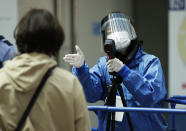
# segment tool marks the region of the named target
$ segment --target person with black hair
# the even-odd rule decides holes
[[[9,60],[13,58],[14,56],[15,58],[16,52],[17,54],[16,47],[7,40],[4,36],[0,35],[0,68],[4,67],[3,66],[3,63],[7,60]]]
[[[52,57],[57,55],[65,39],[64,32],[56,17],[52,15],[49,11],[42,9],[31,9],[22,17],[17,26],[14,33],[16,44],[20,54],[13,59],[6,62],[4,66],[0,71],[0,131],[90,131],[90,123],[87,105],[81,84],[77,78],[71,73],[61,68],[56,67],[57,63]]]
[[[110,55],[102,57],[98,60],[97,64],[90,69],[89,69],[88,65],[84,59],[84,54],[78,46],[76,46],[77,54],[68,54],[64,56],[63,60],[73,66],[72,71],[78,78],[83,86],[87,101],[92,103],[100,100],[107,101],[109,97],[110,89],[110,85],[112,84],[113,74],[117,74],[122,82],[118,84],[122,87],[122,91],[124,95],[125,105],[128,107],[163,107],[163,100],[166,96],[167,92],[165,88],[165,83],[163,71],[161,65],[159,58],[153,55],[144,52],[143,47],[141,43],[138,39],[135,31],[128,16],[122,13],[118,12],[112,12],[102,19],[101,24],[101,28],[103,43],[104,47],[108,41],[113,41],[116,52],[114,57],[110,57]],[[128,116],[127,113],[115,114],[115,131],[166,131],[167,127],[167,123],[162,114],[130,112]],[[120,92],[116,92],[116,106],[123,106],[120,94]],[[104,121],[104,131],[108,131],[108,121],[109,117],[105,114]],[[106,53],[110,53],[109,51]]]

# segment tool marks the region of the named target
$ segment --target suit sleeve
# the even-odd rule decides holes
[[[123,79],[123,82],[126,87],[130,92],[142,106],[151,106],[154,104],[156,104],[162,100],[166,95],[165,82],[160,60],[156,57],[150,60],[145,60],[149,62],[144,62],[142,67],[138,69],[140,69],[142,73],[140,73],[131,69],[125,65],[119,72]]]
[[[103,91],[105,78],[104,76],[105,74],[105,70],[103,66],[104,65],[106,65],[102,62],[104,62],[103,58],[102,60],[98,60],[97,64],[95,65],[90,69],[89,68],[87,64],[85,63],[82,67],[78,68],[73,68],[72,71],[78,78],[80,81],[83,87],[87,101],[90,102],[95,102],[102,99],[103,95]]]

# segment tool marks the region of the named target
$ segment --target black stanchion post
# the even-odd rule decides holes
[[[110,80],[112,81],[112,85],[109,85],[108,87],[108,91],[107,98],[105,104],[106,105],[110,106],[114,106],[115,108],[116,104],[116,95],[117,89],[119,93],[122,101],[123,106],[126,107],[126,102],[122,88],[120,84],[122,83],[122,78],[115,72],[110,72],[110,74],[114,77]],[[115,45],[114,41],[110,39],[107,39],[105,40],[104,49],[107,54],[109,59],[111,59],[115,58],[116,48],[115,50]],[[107,122],[106,131],[110,131],[110,125],[111,127],[111,131],[115,131],[115,112],[108,112],[108,117]],[[126,112],[126,117],[129,124],[130,130],[133,131],[133,128],[131,120],[128,112]],[[112,119],[112,124],[111,122]]]

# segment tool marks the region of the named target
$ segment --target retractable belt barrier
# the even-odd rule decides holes
[[[171,116],[170,119],[171,120],[170,127],[170,131],[176,131],[175,124],[175,115],[179,114],[184,115],[186,115],[186,109],[175,109],[176,104],[181,104],[186,105],[186,96],[173,96],[164,100],[165,101],[171,104],[171,108],[150,108],[132,107],[122,107],[104,106],[88,106],[88,110],[97,112],[98,118],[98,128],[92,128],[92,131],[103,131],[103,120],[102,118],[103,112],[137,112],[156,113],[160,113],[169,114]]]

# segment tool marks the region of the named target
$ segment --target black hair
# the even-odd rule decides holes
[[[16,44],[18,49],[20,53],[30,53],[35,52],[44,53],[50,56],[52,55],[56,56],[58,54],[59,50],[63,43],[65,38],[64,33],[64,32],[58,21],[56,17],[52,15],[49,11],[42,9],[32,9],[26,13],[19,22],[14,31],[14,37],[16,40]]]

